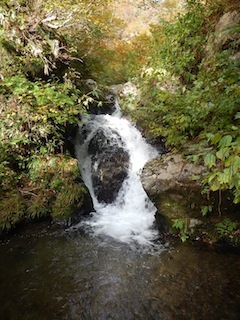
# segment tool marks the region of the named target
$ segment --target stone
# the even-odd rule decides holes
[[[201,175],[204,171],[204,167],[195,165],[187,162],[180,154],[172,155],[167,154],[162,156],[147,163],[144,168],[141,175],[141,180],[144,188],[149,195],[153,196],[157,195],[155,193],[165,192],[173,189],[181,192],[185,188],[199,188],[200,185],[198,181],[194,180],[194,175]]]
[[[234,52],[230,59],[237,59],[239,56],[240,34],[238,31],[238,27],[240,23],[240,12],[233,10],[235,11],[230,11],[224,14],[220,19],[216,25],[214,32],[210,36],[206,48],[206,62],[212,56],[221,51],[226,50],[232,47],[231,44],[234,43],[234,47],[236,48],[236,52]]]
[[[110,133],[100,128],[91,140],[88,147],[88,151],[91,156],[92,154],[92,182],[95,194],[99,202],[111,203],[115,200],[121,187],[123,182],[128,174],[129,160],[129,156],[128,152],[124,148],[124,144],[122,141],[120,136],[112,129]]]
[[[202,166],[197,166],[188,162],[179,154],[165,154],[160,157],[150,161],[145,166],[141,175],[141,179],[143,187],[150,198],[156,206],[160,214],[167,218],[169,226],[171,224],[171,220],[179,218],[195,218],[200,215],[201,207],[206,200],[201,194],[201,187],[199,181],[194,179],[194,175],[201,175],[205,172],[205,168]]]
[[[107,114],[113,114],[116,110],[117,106],[116,105],[116,92],[110,88],[110,89],[98,84],[97,82],[92,79],[87,79],[83,80],[79,80],[75,83],[76,87],[81,89],[86,95],[89,99],[86,109],[87,109],[88,114],[92,115]]]

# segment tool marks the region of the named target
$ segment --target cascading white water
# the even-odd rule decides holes
[[[140,173],[145,163],[149,160],[157,156],[158,152],[144,140],[140,133],[127,119],[122,118],[119,111],[111,115],[96,115],[91,119],[85,119],[83,125],[87,126],[87,136],[84,141],[77,141],[75,146],[78,160],[81,168],[82,177],[91,194],[96,212],[84,223],[90,226],[95,234],[99,235],[102,234],[112,237],[123,242],[136,242],[142,245],[150,244],[157,236],[158,232],[153,227],[156,209],[143,190],[140,180]],[[128,175],[122,185],[114,202],[110,203],[99,202],[94,192],[92,181],[92,163],[91,165],[92,156],[88,154],[88,148],[89,142],[94,136],[99,128],[107,132],[117,132],[130,156],[130,164],[128,170]],[[80,126],[80,132],[83,126]]]

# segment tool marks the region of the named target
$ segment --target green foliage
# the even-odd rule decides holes
[[[179,230],[179,235],[182,241],[182,242],[186,242],[189,237],[191,236],[192,232],[192,231],[189,227],[189,219],[174,219],[173,222],[172,227],[178,230]]]
[[[209,213],[211,213],[213,209],[212,205],[207,205],[209,206],[204,206],[201,208],[201,212],[203,216],[205,216]]]
[[[53,0],[41,1],[43,0],[33,1],[3,1],[3,5],[0,8],[0,39],[1,47],[0,51],[7,60],[13,60],[11,67],[1,71],[2,75],[10,74],[12,75],[20,72],[32,77],[45,77],[52,74],[63,75],[65,71],[71,67],[87,77],[92,77],[112,82],[112,78],[117,78],[114,65],[115,49],[119,36],[118,36],[122,23],[119,19],[115,18],[109,8],[109,1],[102,0],[92,1],[61,1]]]
[[[34,76],[44,74],[48,75],[56,66],[56,62],[64,56],[69,57],[61,40],[61,37],[57,30],[49,25],[49,20],[41,9],[41,7],[31,5],[31,1],[20,3],[16,2],[6,3],[0,9],[1,18],[0,21],[0,42],[1,44],[8,54],[14,61],[16,65],[11,68],[11,75],[15,71],[17,72],[30,73]]]
[[[28,170],[17,186],[12,183],[7,186],[5,182],[5,192],[0,192],[0,230],[8,230],[15,226],[21,222],[49,216],[65,219],[70,217],[73,211],[81,208],[86,192],[86,188],[82,185],[76,182],[80,175],[77,161],[66,156],[49,154],[42,156],[37,156],[33,157],[31,162],[28,163]],[[17,190],[11,191],[10,188],[17,188]]]
[[[187,1],[186,11],[176,19],[169,22],[163,21],[152,28],[153,40],[149,46],[151,58],[142,69],[142,73],[136,79],[141,94],[131,114],[134,120],[142,126],[149,138],[163,138],[169,149],[181,151],[187,155],[189,160],[204,165],[208,172],[202,179],[202,184],[205,192],[213,191],[230,190],[233,194],[235,203],[240,203],[240,187],[239,183],[240,169],[240,127],[239,116],[240,94],[239,88],[240,74],[240,66],[239,59],[232,58],[238,51],[234,42],[230,39],[226,51],[219,47],[211,49],[214,54],[208,52],[206,48],[210,45],[207,41],[209,37],[208,31],[214,32],[210,19],[218,21],[225,8],[229,6],[229,1],[208,2],[196,1]],[[238,5],[232,2],[233,8]]]
[[[227,218],[222,221],[216,224],[216,230],[220,237],[221,238],[228,240],[228,239],[233,240],[238,234],[237,230],[239,230],[239,224],[235,221],[234,221]]]
[[[64,207],[69,214],[71,208],[81,205],[83,199],[84,189],[79,187],[73,180],[76,176],[74,172],[69,173],[71,167],[69,160],[59,161],[70,168],[61,167],[61,173],[55,163],[59,157],[54,155],[60,152],[64,152],[65,132],[67,127],[74,123],[78,123],[87,106],[84,102],[83,94],[75,85],[80,73],[71,67],[72,62],[82,63],[80,56],[75,56],[76,52],[66,38],[64,32],[73,17],[71,11],[66,13],[64,10],[48,11],[41,1],[13,1],[1,3],[0,12],[0,52],[1,56],[0,67],[0,146],[1,150],[0,159],[0,198],[1,202],[0,219],[1,228],[6,230],[20,222],[50,215],[53,211],[54,205],[63,190],[67,190],[67,185],[75,191],[75,200],[66,197],[66,201],[61,212],[64,216]],[[66,1],[65,6],[74,4]]]
[[[2,111],[0,117],[0,133],[2,149],[1,160],[1,166],[13,169],[13,170],[26,169],[27,164],[33,156],[49,153],[53,153],[61,149],[64,143],[64,133],[67,125],[78,122],[81,115],[85,112],[85,108],[81,103],[79,97],[82,93],[69,82],[61,83],[56,81],[48,82],[39,81],[31,82],[26,77],[17,75],[12,77],[5,77],[0,87],[0,92],[2,95]]]
[[[63,219],[70,218],[73,213],[74,210],[80,209],[83,203],[84,197],[86,193],[86,188],[81,185],[73,184],[71,185],[66,185],[61,188],[61,192],[59,192],[53,205],[52,210],[52,216],[55,217]]]
[[[75,180],[79,178],[80,172],[76,160],[60,155],[47,155],[40,157],[36,157],[28,164],[31,187],[34,190],[38,190],[35,196],[31,197],[31,203],[28,209],[31,217],[35,219],[36,215],[43,216],[50,213],[52,217],[68,218],[76,208],[81,208],[86,192],[86,188],[80,184],[76,184]],[[38,205],[40,209],[37,211]]]
[[[223,137],[218,133],[218,137],[215,135],[211,135],[210,141],[212,146],[209,154],[203,155],[205,164],[210,170],[209,175],[208,173],[202,181],[209,186],[209,189],[213,191],[229,189],[232,190],[234,197],[234,202],[236,203],[240,202],[240,186],[239,182],[240,168],[240,142],[239,137],[234,138],[230,135],[224,135]],[[210,156],[214,161],[210,162],[206,162],[205,158],[209,159]]]
[[[26,209],[23,197],[21,193],[17,191],[14,190],[9,192],[2,198],[0,196],[0,232],[3,230],[9,230],[14,226],[24,220],[25,213],[25,209]]]
[[[186,13],[179,16],[177,20],[173,22],[162,21],[162,26],[156,28],[153,32],[154,40],[157,36],[156,42],[158,40],[160,32],[160,38],[164,37],[164,41],[157,49],[157,54],[159,57],[159,63],[167,67],[170,72],[180,77],[182,83],[187,85],[191,83],[195,80],[198,70],[198,66],[202,59],[202,52],[201,48],[206,40],[206,34],[200,30],[203,30],[204,16],[202,8],[199,1],[192,2],[188,1],[188,5]]]

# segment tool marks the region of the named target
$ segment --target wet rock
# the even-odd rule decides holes
[[[112,90],[107,89],[100,85],[95,81],[91,79],[86,79],[88,80],[81,80],[79,84],[79,85],[87,95],[89,99],[87,107],[87,110],[89,114],[97,115],[104,114],[113,114],[116,110],[116,95],[114,91]]]
[[[200,176],[204,174],[205,170],[203,166],[197,166],[189,163],[179,154],[173,155],[167,154],[156,159],[152,160],[146,164],[141,175],[141,180],[144,188],[152,201],[158,209],[158,214],[169,231],[174,234],[176,233],[181,236],[186,236],[193,240],[210,245],[217,244],[221,241],[222,234],[218,232],[218,227],[219,223],[224,223],[226,215],[233,221],[239,221],[237,214],[239,211],[239,206],[233,205],[230,199],[230,194],[222,191],[221,200],[221,212],[219,212],[219,197],[218,193],[213,193],[209,199],[201,195],[201,186],[199,180],[194,180],[195,175]],[[229,232],[227,240],[225,235],[224,241],[230,245],[239,245],[240,239],[238,231],[233,232]],[[207,205],[212,207],[212,212],[206,216],[202,216],[201,207]],[[172,227],[177,218],[185,224],[183,230]]]
[[[90,194],[87,188],[86,189],[86,194],[85,194],[83,203],[80,209],[76,207],[72,215],[66,222],[67,225],[69,226],[74,225],[80,222],[83,218],[85,216],[89,215],[90,213],[95,211],[93,206],[93,202]]]
[[[92,154],[92,182],[94,190],[96,196],[100,202],[110,203],[115,200],[124,180],[128,176],[129,158],[129,154],[124,149],[124,144],[122,141],[120,136],[114,131],[108,132],[105,130],[99,129],[89,143],[88,151],[91,156]]]
[[[110,91],[111,92],[107,92],[105,96],[104,96],[99,100],[94,100],[88,104],[87,110],[89,114],[93,114],[97,115],[104,114],[108,114],[112,115],[116,110],[116,98],[114,93]]]
[[[238,31],[236,27],[239,26],[240,20],[240,13],[235,10],[234,10],[223,15],[217,24],[215,28],[216,39],[214,41],[214,45],[218,47],[221,47],[221,49],[226,49],[230,42],[233,41],[237,41],[238,44],[240,44],[240,36]]]

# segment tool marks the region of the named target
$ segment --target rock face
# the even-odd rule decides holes
[[[76,80],[75,83],[76,87],[81,89],[86,95],[86,101],[85,101],[88,114],[96,115],[105,114],[113,114],[116,110],[117,105],[116,104],[116,94],[113,90],[103,87],[105,86],[100,85],[95,81],[92,79],[87,79],[83,80]]]
[[[192,164],[186,162],[180,154],[172,155],[165,154],[161,157],[148,162],[144,168],[141,176],[141,180],[144,188],[149,195],[153,197],[163,192],[172,190],[176,190],[181,193],[193,188],[199,188],[199,183],[195,180],[193,180],[194,175],[198,175],[202,173],[205,167],[201,166],[196,166]]]
[[[91,140],[89,144],[88,151],[91,156],[92,154],[92,182],[94,190],[96,196],[100,202],[110,203],[115,200],[123,182],[128,175],[129,159],[129,154],[123,149],[124,145],[122,141],[120,136],[114,131],[108,132],[100,128]]]
[[[197,175],[201,175],[204,171],[204,167],[200,166],[196,166],[185,161],[180,154],[172,155],[166,154],[159,158],[153,160],[147,163],[144,168],[141,175],[141,179],[143,187],[162,215],[170,219],[191,217],[193,218],[199,215],[200,207],[204,199],[202,197],[200,191],[200,183],[192,178]]]
[[[187,163],[180,154],[172,155],[166,154],[159,158],[152,160],[146,164],[142,173],[141,178],[142,183],[145,190],[157,208],[158,212],[157,218],[170,233],[177,233],[183,239],[190,238],[211,245],[221,243],[222,239],[222,235],[216,231],[216,223],[226,224],[226,219],[222,216],[216,210],[219,205],[219,200],[213,195],[209,201],[201,195],[201,190],[199,182],[193,179],[194,175],[202,175],[204,172],[204,166],[197,166]],[[239,211],[239,206],[233,206],[232,202],[228,200],[229,194],[222,194],[222,207],[223,213],[228,212],[228,217],[234,220],[239,220],[236,215]],[[226,244],[234,245],[239,244],[239,236],[236,232],[236,235],[231,234],[229,238],[223,238]],[[213,211],[206,217],[202,216],[201,207],[207,205],[213,206]],[[173,226],[175,221],[181,221],[185,226],[180,230]]]
[[[239,31],[240,17],[240,12],[235,10],[226,13],[221,17],[219,21],[216,25],[214,33],[210,36],[207,45],[206,51],[207,59],[218,52],[231,48],[234,52],[233,48],[235,48],[235,52],[233,54],[232,59],[240,59],[239,45],[240,47],[240,35]]]
[[[109,91],[100,99],[103,99],[98,101],[94,100],[88,104],[87,110],[89,114],[99,115],[102,114],[108,114],[112,115],[116,110],[116,98],[115,94],[111,91]]]

